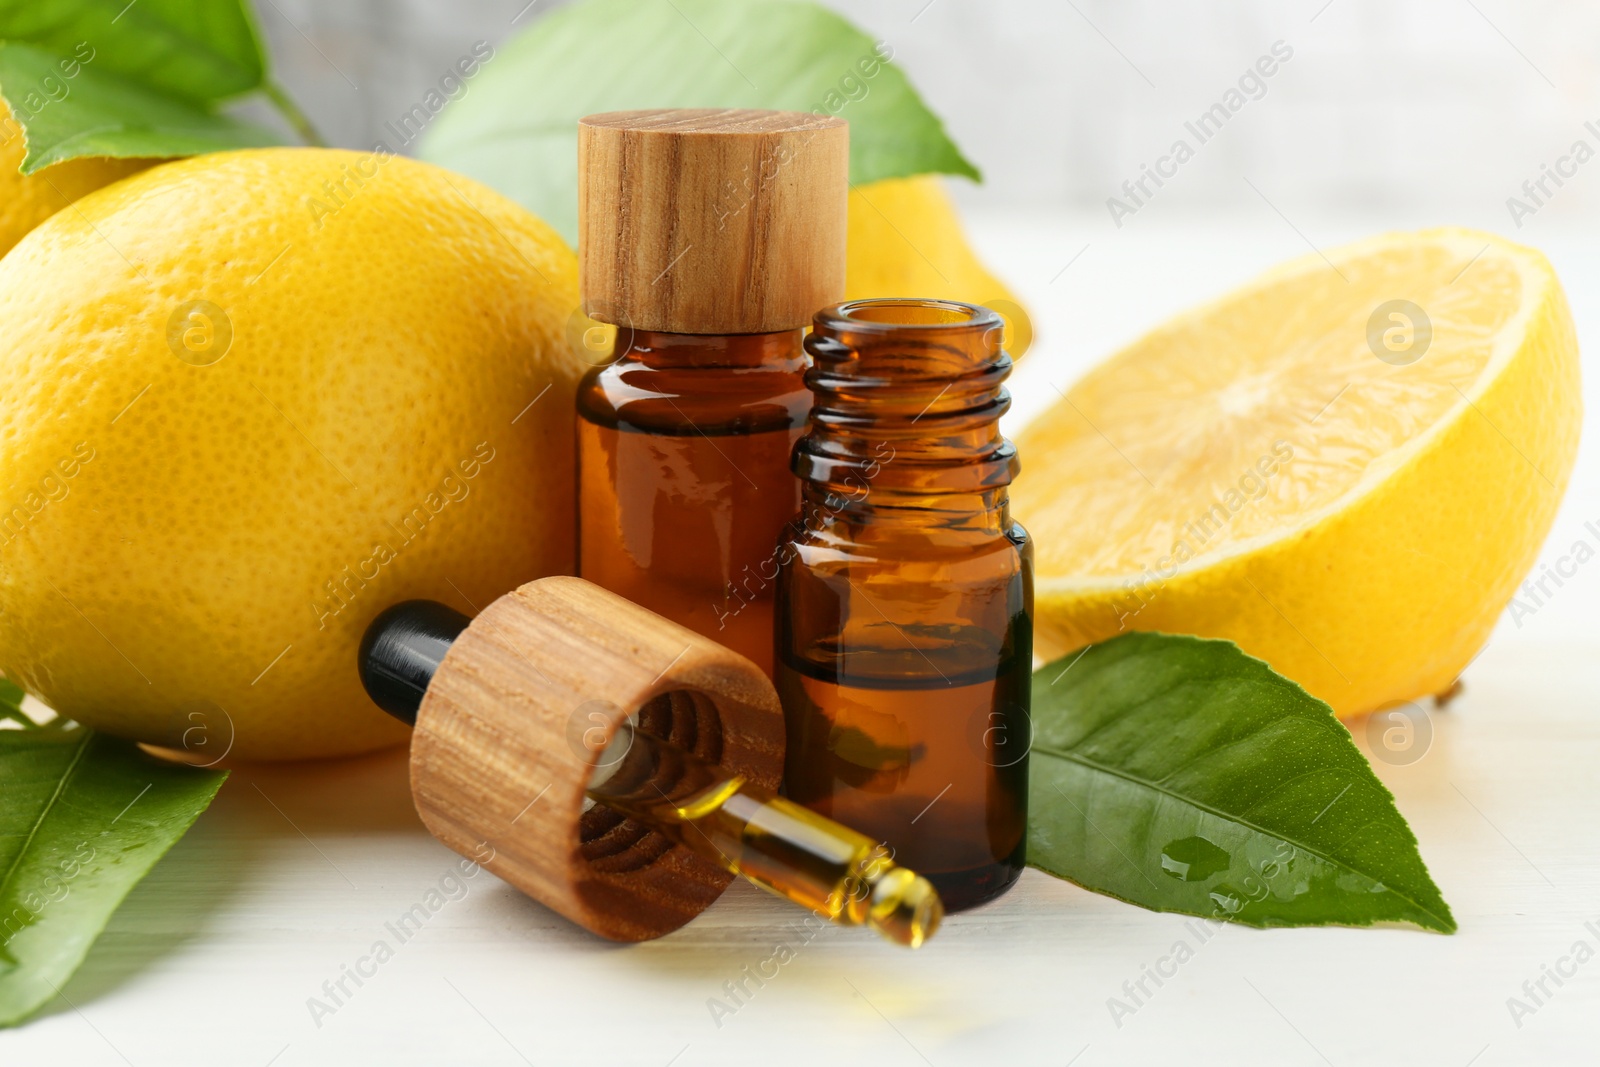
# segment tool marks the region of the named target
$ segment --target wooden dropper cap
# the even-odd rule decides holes
[[[848,182],[848,124],[838,118],[807,113],[740,109],[659,109],[589,115],[579,123],[579,280],[586,315],[624,327],[687,334],[748,334],[803,328],[817,309],[840,301],[844,294]]]
[[[463,617],[440,633],[443,659],[383,680],[393,690],[426,688],[417,709],[409,764],[414,802],[427,829],[443,843],[580,925],[609,939],[637,942],[671,932],[700,913],[718,897],[733,876],[655,831],[584,800],[596,755],[636,712],[652,732],[765,789],[777,790],[783,765],[784,726],[777,694],[763,672],[746,658],[605,590],[573,577],[548,577],[523,586],[490,604],[469,626]],[[431,681],[406,680],[408,672],[431,676]],[[382,691],[363,673],[370,693]]]

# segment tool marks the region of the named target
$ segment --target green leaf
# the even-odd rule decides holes
[[[22,689],[7,679],[0,677],[0,728],[9,722],[14,728],[29,729],[35,728],[35,724],[21,709],[21,704],[25,694]]]
[[[53,997],[69,978],[124,897],[208,806],[227,774],[159,761],[131,743],[74,726],[68,729],[0,729],[0,1025],[14,1025]]]
[[[1447,933],[1457,925],[1417,851],[1417,841],[1386,790],[1328,706],[1228,642],[1152,633],[1129,633],[1045,667],[1034,675],[1032,760],[1030,770],[1029,862],[1044,871],[1150,909],[1208,916],[1263,927],[1403,921]]]
[[[481,180],[528,207],[572,241],[576,239],[576,123],[584,115],[603,111],[667,107],[742,107],[813,111],[840,115],[851,124],[851,181],[856,184],[937,171],[979,178],[898,68],[881,60],[874,40],[819,4],[783,0],[585,0],[540,19],[485,62],[432,126],[403,120],[387,125],[384,140],[397,151],[425,128],[421,157]]]
[[[147,157],[177,156],[280,143],[281,139],[273,132],[227,116],[212,113],[200,105],[173,97],[91,64],[77,64],[75,76],[64,76],[62,64],[74,62],[32,45],[0,42],[0,91],[27,132],[27,152],[21,171],[31,173],[51,164],[82,156]]]
[[[94,57],[86,62],[92,69],[118,74],[163,94],[204,105],[243,94],[262,85],[267,67],[260,40],[248,7],[239,0],[41,0],[0,0],[0,40],[32,43],[60,56]]]

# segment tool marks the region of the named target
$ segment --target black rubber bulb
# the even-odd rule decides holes
[[[360,645],[358,662],[360,677],[366,692],[381,709],[414,727],[422,698],[436,670],[458,635],[468,626],[471,619],[441,603],[424,600],[399,602],[378,615],[369,626]]]

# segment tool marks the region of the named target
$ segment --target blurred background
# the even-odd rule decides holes
[[[884,40],[968,156],[985,172],[985,184],[959,190],[965,203],[1104,211],[1104,200],[1161,153],[1260,56],[1281,40],[1294,54],[1251,102],[1161,196],[1150,215],[1252,208],[1260,204],[1239,176],[1293,204],[1489,226],[1510,223],[1503,201],[1584,133],[1584,121],[1600,119],[1600,4],[1571,0],[1209,0],[1179,4],[1158,0],[825,0],[876,38]],[[565,0],[256,0],[282,79],[329,138],[350,147],[367,146],[475,40],[502,41]],[[1538,213],[1539,230],[1586,218],[1600,202],[1599,180],[1575,184]]]
[[[1043,410],[1080,373],[1177,310],[1220,294],[1275,262],[1382,230],[1458,224],[1494,231],[1544,250],[1565,281],[1582,341],[1600,337],[1600,160],[1573,166],[1575,142],[1600,152],[1600,4],[1573,0],[1054,0],[825,0],[883,42],[986,180],[950,180],[974,245],[1028,305],[1039,339],[1013,380],[1013,426]],[[255,0],[281,80],[332,143],[367,148],[478,39],[498,45],[564,3],[558,0]],[[1280,61],[1274,74],[1246,88],[1250,98],[1146,204],[1116,222],[1106,204],[1175,142],[1257,62],[1274,51]],[[1600,561],[1584,568],[1520,627],[1505,619],[1495,641],[1546,640],[1600,650]],[[1582,540],[1600,550],[1600,468],[1587,441],[1545,556],[1552,562]],[[1568,175],[1533,197],[1523,188],[1563,160]],[[1586,359],[1588,407],[1600,407],[1592,359]]]

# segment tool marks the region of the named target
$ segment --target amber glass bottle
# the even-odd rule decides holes
[[[999,432],[1011,362],[1001,348],[1002,320],[988,309],[943,300],[874,300],[842,304],[817,313],[807,347],[815,361],[806,379],[815,396],[809,431],[794,451],[793,465],[803,484],[803,506],[780,553],[776,617],[776,678],[789,732],[784,789],[792,799],[887,843],[896,858],[928,877],[952,912],[1001,895],[1021,873],[1025,844],[1031,657],[1032,553],[1026,532],[1008,516],[1008,486],[1018,469],[1015,449]]]
[[[579,126],[579,277],[586,313],[619,327],[614,363],[589,372],[578,390],[579,575],[734,649],[772,671],[772,603],[780,533],[798,509],[800,494],[788,462],[810,406],[801,336],[815,309],[843,297],[849,131],[840,119],[800,113],[739,110],[655,110],[589,115]]]
[[[800,486],[788,471],[791,452],[805,425],[811,397],[803,382],[804,361],[800,330],[716,337],[630,330],[614,363],[589,371],[577,392],[581,576],[738,651],[772,672],[772,611],[777,545],[783,529],[799,508]]]

